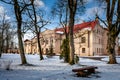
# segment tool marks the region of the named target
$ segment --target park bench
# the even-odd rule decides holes
[[[94,73],[95,73],[95,69],[97,69],[97,67],[93,66],[90,66],[81,68],[73,69],[72,70],[72,71],[77,73],[75,74],[79,77],[86,77],[91,74]]]

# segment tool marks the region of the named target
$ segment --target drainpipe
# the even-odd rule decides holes
[[[90,56],[90,31],[88,29],[88,50],[89,48],[88,52],[88,56]]]

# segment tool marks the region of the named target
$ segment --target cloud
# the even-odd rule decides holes
[[[4,13],[4,9],[1,5],[0,8],[0,15]]]
[[[100,7],[93,7],[91,8],[87,8],[87,10],[86,10],[84,15],[83,15],[79,17],[83,20],[87,20],[95,18],[95,16],[96,14],[101,17],[103,16],[104,12],[104,10]]]
[[[6,12],[7,12],[3,6],[0,6],[0,19],[4,19],[3,18],[5,14],[5,19],[8,20],[11,18],[7,15],[6,16]]]
[[[90,8],[85,12],[89,14],[88,16],[93,15],[99,14],[98,15],[102,16],[104,11],[101,7],[92,7],[94,8]]]
[[[84,1],[88,3],[93,2],[93,0],[86,0]]]
[[[24,34],[24,40],[29,39],[29,40],[33,38],[34,36],[34,34],[30,31],[28,31],[28,32]]]
[[[39,0],[35,0],[35,2],[34,2],[36,6],[40,7],[44,7],[45,5],[43,1]]]

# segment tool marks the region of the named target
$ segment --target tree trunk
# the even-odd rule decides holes
[[[109,64],[116,64],[117,62],[116,61],[115,48],[116,42],[115,44],[116,40],[116,37],[115,36],[111,36],[111,32],[112,33],[111,31],[109,34],[108,32],[108,41],[107,46],[109,57],[108,65]]]
[[[0,38],[0,59],[2,55],[2,42]]]
[[[39,50],[40,60],[43,60],[44,59],[42,53],[42,51],[40,41],[40,37],[39,39],[40,35],[39,37],[39,31],[37,34],[37,38],[38,46]]]
[[[8,23],[6,30],[6,44],[5,53],[8,53],[9,45],[11,34],[9,33],[10,31],[9,32],[10,25]]]
[[[18,40],[19,48],[21,59],[22,64],[27,64],[26,58],[24,53],[24,49],[22,39],[22,35],[21,37],[22,33],[21,31],[22,21],[22,13],[20,9],[20,7],[18,1],[19,0],[14,0],[14,9],[17,22],[17,26]]]
[[[26,57],[25,57],[23,44],[21,34],[21,23],[19,21],[18,25],[18,29],[17,32],[18,30],[18,35],[19,47],[21,58],[22,64],[27,64]],[[20,24],[19,25],[19,23],[20,23]]]
[[[75,53],[74,46],[74,39],[73,34],[74,24],[74,20],[77,6],[77,0],[68,0],[69,10],[70,13],[69,18],[69,38],[70,44],[69,42],[70,50],[70,62],[68,63],[73,64],[75,64],[74,57],[74,53],[75,55],[74,51]]]
[[[117,64],[116,57],[115,59],[115,54],[109,54],[109,59],[108,64]]]
[[[9,40],[7,35],[6,44],[6,48],[5,52],[8,53],[9,44]]]
[[[8,34],[8,28],[6,31],[6,42],[5,53],[8,53],[9,44],[10,40],[9,41],[9,36],[12,36]]]
[[[74,16],[72,11],[70,10],[69,23],[69,41],[70,53],[70,59],[69,63],[71,64],[75,64],[74,59],[74,45],[73,32],[74,20]]]
[[[43,60],[42,49],[41,50],[40,38],[40,34],[41,30],[39,33],[39,30],[37,29],[39,29],[37,25],[37,17],[35,8],[34,4],[34,0],[31,1],[31,2],[33,10],[34,18],[34,25],[37,38],[38,46],[39,50],[40,60]]]
[[[3,50],[4,40],[3,39],[4,29],[2,29],[2,32],[0,36],[1,36],[0,43],[0,58],[2,56]]]
[[[0,42],[0,59],[2,55],[1,46],[1,40]]]
[[[74,24],[72,24],[69,25],[70,29],[69,40],[70,52],[70,64],[75,64],[74,59],[74,45],[73,32],[73,26],[72,25]],[[69,22],[71,23],[71,21]],[[70,20],[71,20],[71,19],[70,18]]]

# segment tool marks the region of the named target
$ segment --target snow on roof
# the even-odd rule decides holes
[[[56,33],[60,34],[64,34],[63,33],[62,31],[56,31]]]

